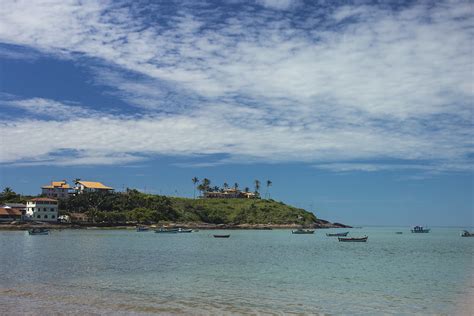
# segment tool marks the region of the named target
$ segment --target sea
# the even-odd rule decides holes
[[[236,230],[220,231],[202,230],[198,232],[177,234],[161,234],[128,230],[55,230],[45,236],[30,236],[26,231],[0,231],[0,315],[181,315],[248,315],[474,315],[474,238],[460,238],[461,228],[433,228],[429,234],[412,234],[409,227],[361,227],[363,228],[318,230],[312,235],[295,235],[289,230]],[[368,235],[368,243],[343,243],[332,237],[326,237],[326,233],[347,231],[351,237]],[[212,238],[216,233],[232,235],[227,239]]]

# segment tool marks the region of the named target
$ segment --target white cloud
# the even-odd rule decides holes
[[[145,23],[129,8],[111,3],[41,2],[16,1],[4,3],[0,12],[0,40],[6,43],[29,46],[44,52],[74,59],[84,55],[99,60],[101,65],[96,73],[96,83],[112,87],[114,92],[133,106],[145,108],[150,114],[141,117],[109,116],[102,119],[98,113],[83,115],[78,107],[63,109],[63,122],[43,120],[16,122],[1,123],[0,128],[11,137],[2,153],[2,162],[31,158],[31,154],[15,145],[23,141],[31,146],[27,131],[36,131],[35,142],[51,136],[51,130],[58,127],[78,132],[66,142],[59,141],[40,149],[45,156],[57,161],[51,154],[62,149],[78,150],[86,157],[103,157],[129,155],[139,158],[155,154],[184,155],[224,153],[235,159],[258,159],[268,161],[344,162],[353,159],[408,159],[433,161],[432,166],[455,170],[449,163],[470,164],[467,158],[472,152],[472,110],[473,86],[472,73],[473,7],[469,2],[441,3],[433,6],[415,5],[396,12],[373,6],[346,6],[334,9],[323,19],[319,10],[305,18],[270,10],[244,10],[232,13],[224,20],[210,20],[219,8],[209,13],[183,9],[175,17],[166,17],[166,23]],[[284,10],[293,6],[292,1],[262,1],[265,6]],[[38,99],[18,101],[15,105],[31,111],[38,108]],[[55,106],[55,101],[40,100],[42,109],[58,113],[64,108]],[[355,169],[381,168],[352,164]],[[322,167],[337,169],[337,165],[328,164]],[[158,16],[161,10],[150,11]],[[350,165],[338,165],[346,170]]]

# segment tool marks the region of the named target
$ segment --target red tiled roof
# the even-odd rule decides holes
[[[21,210],[20,209],[12,208],[8,208],[0,207],[0,215],[15,216],[21,216],[22,214]]]

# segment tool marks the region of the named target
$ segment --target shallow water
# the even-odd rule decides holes
[[[336,238],[329,238],[324,234],[338,230],[319,230],[313,235],[292,235],[290,230],[256,231],[226,231],[232,235],[229,239],[216,239],[211,236],[217,231],[203,231],[187,234],[161,234],[120,230],[75,230],[53,231],[49,236],[30,236],[25,232],[0,232],[0,314],[50,313],[89,314],[303,314],[447,314],[463,314],[472,311],[474,238],[463,238],[459,236],[460,229],[446,228],[434,228],[430,234],[411,234],[408,228],[364,228],[348,230],[352,236],[369,235],[368,243],[339,243]],[[395,231],[404,231],[403,235],[396,235]]]

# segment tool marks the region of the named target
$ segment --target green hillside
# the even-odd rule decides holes
[[[316,216],[312,213],[282,203],[271,200],[251,199],[198,199],[176,198],[171,198],[173,209],[179,214],[179,218],[184,221],[200,221],[208,223],[221,224],[284,224],[298,223],[301,224],[313,224],[316,220]]]

